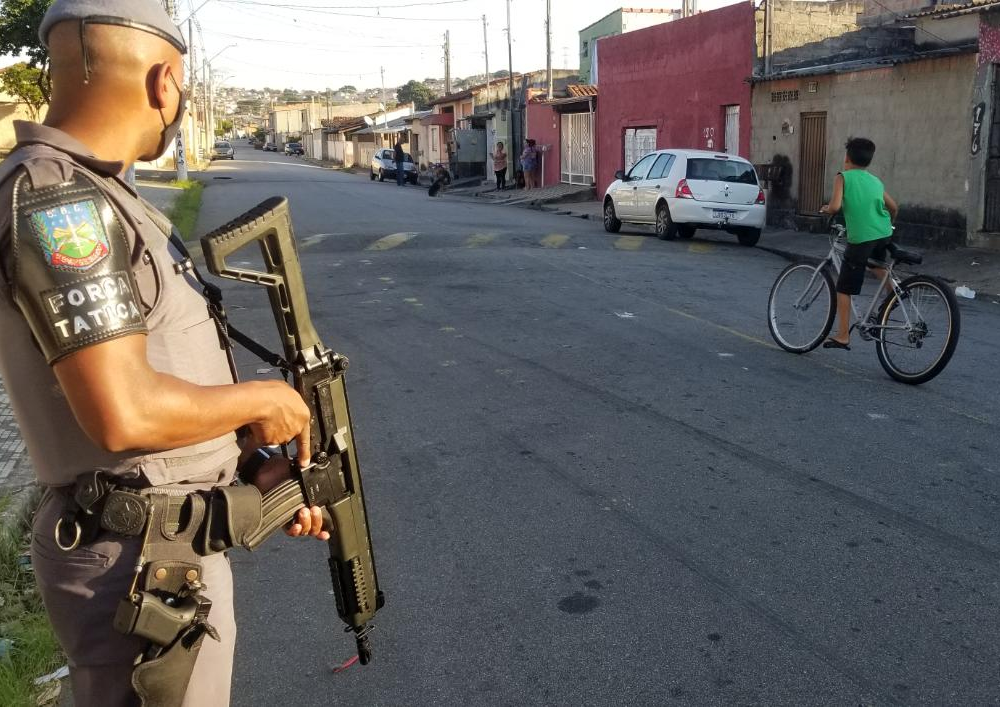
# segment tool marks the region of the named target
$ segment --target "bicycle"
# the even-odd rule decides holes
[[[888,256],[885,262],[869,260],[868,267],[884,268],[886,272],[864,315],[860,317],[856,297],[852,298],[853,321],[851,331],[857,330],[863,340],[875,342],[879,362],[892,379],[909,384],[921,384],[934,378],[945,368],[954,353],[960,333],[960,313],[957,300],[951,288],[932,276],[915,275],[901,281],[893,273],[894,266],[899,263],[918,265],[923,261],[922,255],[903,250],[891,242],[887,248]],[[847,242],[845,227],[838,224],[831,227],[829,254],[817,265],[795,263],[785,268],[772,286],[768,304],[768,324],[771,335],[781,348],[792,353],[803,354],[813,350],[829,337],[836,314],[836,295],[832,270],[839,275]],[[883,292],[888,292],[878,309],[877,304]]]

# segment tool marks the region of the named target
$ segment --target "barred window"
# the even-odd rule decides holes
[[[799,100],[799,90],[789,90],[775,91],[771,92],[771,103],[793,102]]]

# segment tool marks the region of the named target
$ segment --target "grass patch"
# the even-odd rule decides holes
[[[4,642],[0,650],[0,705],[15,707],[35,707],[38,696],[46,688],[34,686],[34,679],[53,671],[65,662],[51,628],[36,586],[30,563],[25,561],[28,545],[28,527],[26,521],[20,519],[0,526],[0,641]],[[10,501],[0,498],[0,505],[5,505]]]
[[[204,185],[201,181],[188,180],[171,182],[171,186],[176,187],[182,190],[168,216],[186,242],[192,238],[202,203]]]

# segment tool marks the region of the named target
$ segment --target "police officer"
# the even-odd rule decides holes
[[[128,489],[180,495],[232,483],[237,467],[258,446],[295,442],[308,451],[308,408],[289,386],[272,380],[235,384],[218,331],[183,257],[168,243],[169,222],[119,178],[128,164],[161,156],[173,140],[185,114],[182,36],[157,0],[56,0],[45,16],[39,34],[51,53],[52,101],[44,124],[15,123],[17,146],[0,169],[0,369],[39,481],[47,490],[33,523],[32,558],[40,590],[61,646],[68,658],[75,701],[81,707],[131,705],[140,702],[132,683],[133,664],[148,643],[113,629],[116,608],[133,581],[142,538],[107,531],[104,517],[92,533],[81,533],[77,514],[95,471]],[[213,604],[208,618],[219,639],[203,641],[183,705],[228,705],[235,634],[230,566],[222,553],[203,558],[199,581]],[[319,509],[302,510],[287,533],[324,539]],[[289,467],[280,461],[262,470],[272,485]],[[234,430],[249,429],[250,442],[241,453]]]

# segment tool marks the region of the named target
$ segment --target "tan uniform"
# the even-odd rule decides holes
[[[117,633],[111,623],[118,602],[128,590],[140,542],[104,532],[94,542],[67,553],[57,547],[52,534],[64,500],[59,490],[87,471],[101,470],[137,486],[203,489],[232,482],[239,450],[233,434],[181,449],[112,454],[97,447],[79,426],[49,365],[87,345],[126,335],[146,334],[149,364],[156,370],[202,386],[233,383],[224,349],[195,279],[177,264],[182,260],[161,228],[167,220],[117,177],[124,165],[96,159],[85,146],[59,130],[31,123],[15,123],[19,147],[0,169],[0,370],[40,484],[51,488],[34,520],[32,557],[41,592],[61,645],[68,656],[76,704],[80,707],[129,705],[138,703],[129,683],[133,663],[142,648],[140,640]],[[214,603],[209,619],[223,637],[221,642],[205,639],[184,705],[228,705],[235,632],[232,603],[232,581],[227,558],[220,554],[203,558],[206,594]],[[18,183],[37,192],[65,190],[67,208],[79,210],[94,201],[113,212],[115,227],[101,239],[81,230],[85,247],[62,246],[76,227],[88,225],[88,215],[66,223],[56,209],[30,215],[32,230],[37,230],[45,257],[22,267],[32,255],[15,251],[11,219],[15,189]],[[61,267],[60,276],[79,268],[79,285],[31,293],[30,267]],[[130,271],[96,284],[87,280],[87,263],[98,256],[115,259]],[[48,316],[48,330],[31,329],[25,312],[34,297]],[[105,197],[81,201],[78,193],[96,193]],[[97,192],[76,192],[81,183]]]

